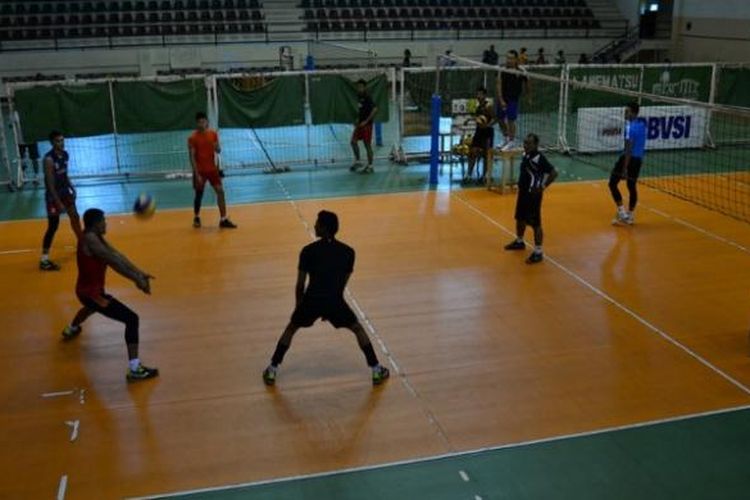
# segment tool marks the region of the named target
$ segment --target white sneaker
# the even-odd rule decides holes
[[[634,224],[634,213],[632,212],[628,212],[626,215],[624,222],[625,224],[632,225]]]
[[[501,148],[501,151],[510,151],[516,147],[516,144],[514,140],[510,140],[504,144]]]
[[[509,142],[512,142],[506,137],[504,137],[503,142],[499,145],[497,146],[497,150],[499,151],[503,151],[506,146]]]
[[[618,211],[612,221],[612,225],[628,224],[628,214],[625,212],[620,212]]]

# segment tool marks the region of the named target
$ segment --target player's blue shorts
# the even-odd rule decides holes
[[[505,120],[516,121],[518,116],[518,111],[519,105],[518,100],[506,100],[506,107],[504,110],[498,103],[496,107],[496,114],[499,120]]]

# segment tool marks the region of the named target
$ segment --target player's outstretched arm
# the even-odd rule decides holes
[[[148,294],[150,293],[150,279],[154,277],[137,268],[112,247],[106,243],[96,234],[87,232],[84,236],[84,242],[88,250],[95,256],[103,260],[119,274],[134,282],[138,288]]]

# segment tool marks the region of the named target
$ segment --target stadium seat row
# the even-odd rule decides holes
[[[0,15],[11,15],[67,13],[120,12],[183,10],[200,10],[261,8],[262,5],[259,0],[164,0],[134,1],[126,0],[122,1],[95,2],[89,1],[71,1],[39,2],[35,1],[15,2],[2,1],[2,7],[0,7]]]
[[[124,13],[74,14],[65,15],[61,14],[53,16],[47,15],[37,16],[33,15],[27,16],[6,16],[0,17],[0,25],[6,27],[27,27],[44,26],[67,27],[91,25],[108,25],[156,23],[186,23],[233,21],[262,20],[264,17],[260,10],[218,10],[214,11],[176,11]]]
[[[586,0],[302,0],[300,7],[304,8],[335,7],[407,7],[415,6],[420,7],[440,7],[473,6],[478,7],[482,6],[489,7],[532,7],[536,6],[543,7],[586,7]]]
[[[306,9],[304,13],[304,19],[358,19],[389,18],[394,19],[410,17],[415,18],[436,18],[440,19],[465,18],[554,18],[593,18],[593,12],[587,8],[520,8],[492,7],[488,8],[460,7],[455,8],[405,7],[393,8],[360,8],[326,9],[320,8],[316,10]]]
[[[574,18],[572,19],[470,19],[432,20],[411,19],[389,20],[368,20],[307,21],[306,31],[315,32],[346,31],[366,31],[433,30],[454,29],[469,30],[557,29],[599,29],[599,22],[593,19],[582,19]]]
[[[265,33],[266,25],[260,22],[251,23],[247,22],[237,22],[239,23],[203,24],[148,25],[122,26],[117,27],[105,26],[97,26],[75,27],[65,29],[61,28],[25,29],[0,29],[0,41],[12,41],[48,39],[104,37],[157,36],[185,35],[250,33]]]

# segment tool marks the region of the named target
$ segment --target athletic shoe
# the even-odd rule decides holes
[[[390,374],[388,369],[381,365],[379,365],[372,370],[372,381],[373,385],[379,385],[389,378]]]
[[[59,265],[50,260],[46,259],[47,260],[40,260],[39,267],[40,270],[45,271],[58,271],[62,268]]]
[[[267,386],[271,386],[275,384],[277,369],[270,365],[263,371],[262,377],[264,382]]]
[[[157,368],[150,368],[143,366],[145,365],[140,364],[136,370],[128,369],[126,376],[127,381],[131,382],[153,378],[158,376],[159,372]]]
[[[617,212],[613,220],[612,219],[612,224],[615,225],[628,224],[628,215],[627,213],[623,213]]]
[[[367,166],[359,172],[362,174],[370,174],[374,172],[374,170],[372,166],[371,165],[367,165]]]
[[[196,228],[200,228],[201,226],[201,220],[199,216],[195,216],[193,220],[193,227]]]
[[[629,225],[633,225],[634,223],[634,216],[633,212],[629,212],[626,217],[624,221],[625,224]]]
[[[510,251],[521,250],[525,250],[526,247],[524,242],[522,241],[514,240],[514,241],[504,246],[504,250]]]
[[[62,332],[63,340],[70,340],[76,337],[81,333],[82,329],[80,325],[74,326],[67,325]]]
[[[363,166],[359,161],[356,161],[351,165],[349,170],[352,172],[355,172]]]
[[[501,147],[501,151],[505,151],[503,152],[509,151],[515,148],[516,148],[516,144],[514,140],[509,140],[506,144]]]
[[[528,264],[534,264],[542,262],[544,258],[542,253],[540,252],[532,252],[526,260],[527,265]]]
[[[221,228],[226,228],[233,229],[239,227],[227,218],[222,220],[221,219],[219,226]]]

